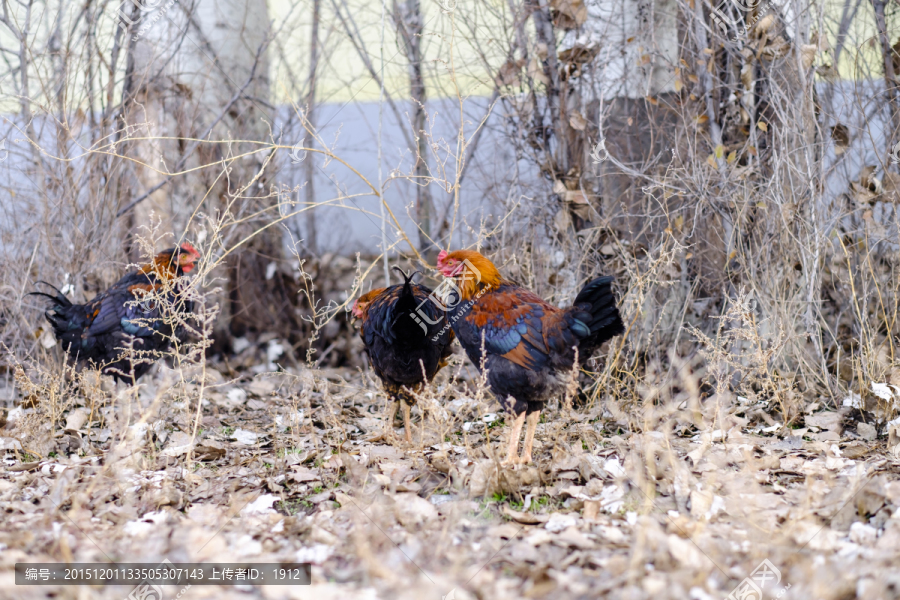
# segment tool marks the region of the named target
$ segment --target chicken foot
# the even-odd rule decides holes
[[[518,449],[519,439],[526,417],[524,412],[518,415],[517,415],[511,429],[510,433],[507,457],[501,464],[506,466],[518,463]]]

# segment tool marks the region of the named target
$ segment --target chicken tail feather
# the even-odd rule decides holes
[[[34,285],[42,284],[51,288],[56,292],[55,296],[42,292],[33,292],[26,294],[29,295],[42,296],[48,298],[60,307],[67,307],[72,305],[71,301],[57,288],[51,284],[43,281],[37,281]]]
[[[574,301],[574,305],[591,316],[584,324],[590,331],[589,335],[582,339],[581,348],[594,349],[606,341],[617,335],[624,333],[625,328],[616,304],[615,298],[611,285],[614,278],[609,275],[592,280],[581,290]]]

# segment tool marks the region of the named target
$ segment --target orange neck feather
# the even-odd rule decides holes
[[[355,317],[365,319],[367,316],[369,306],[372,301],[385,291],[386,288],[376,288],[359,297],[354,303],[351,310]]]
[[[166,281],[176,276],[178,266],[172,258],[171,254],[167,252],[163,252],[154,257],[152,263],[146,265],[140,269],[140,273],[153,273],[162,280]]]
[[[478,273],[473,272],[467,265],[465,274],[456,278],[456,282],[461,292],[462,300],[469,300],[475,298],[480,291],[487,287],[494,288],[506,282],[495,265],[488,259],[479,253],[474,251],[461,250],[451,253],[446,257],[461,261],[467,261]]]

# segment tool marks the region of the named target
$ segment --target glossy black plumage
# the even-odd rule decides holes
[[[414,389],[426,382],[431,381],[450,355],[453,332],[447,324],[446,313],[429,298],[432,292],[427,286],[411,283],[410,277],[402,284],[371,292],[359,300],[361,321],[360,332],[370,363],[392,398],[414,404],[414,398],[402,388]]]
[[[90,363],[118,379],[128,381],[142,377],[161,353],[169,349],[175,337],[182,338],[184,333],[179,327],[173,331],[171,316],[174,310],[183,313],[192,311],[192,303],[183,297],[179,283],[166,289],[166,281],[183,274],[193,268],[193,261],[199,254],[187,243],[181,247],[158,254],[152,265],[126,274],[112,286],[85,304],[74,304],[54,286],[55,295],[38,292],[31,293],[50,300],[51,304],[45,315],[63,349],[79,363]],[[135,361],[125,358],[129,347],[135,351]]]

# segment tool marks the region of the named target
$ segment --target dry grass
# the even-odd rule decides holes
[[[508,61],[499,83],[493,54],[464,67],[495,88],[492,126],[515,164],[476,157],[478,120],[459,124],[460,139],[435,139],[431,121],[421,135],[430,177],[400,161],[382,184],[366,178],[317,132],[306,107],[292,106],[290,120],[315,147],[295,149],[245,102],[245,86],[224,106],[191,106],[185,93],[174,122],[144,122],[132,89],[112,97],[127,68],[126,51],[60,56],[56,48],[17,46],[23,84],[7,157],[22,176],[3,190],[17,201],[0,206],[0,456],[0,597],[122,598],[127,589],[12,587],[15,561],[299,560],[315,564],[313,588],[192,588],[186,597],[392,598],[724,598],[765,558],[780,570],[782,591],[766,589],[767,598],[900,598],[896,566],[900,550],[900,361],[896,349],[900,287],[896,238],[900,181],[867,120],[843,125],[847,107],[836,102],[838,53],[824,43],[831,16],[801,9],[797,23],[768,18],[738,45],[719,39],[697,3],[675,2],[686,33],[676,49],[678,88],[640,99],[608,99],[577,53],[536,60],[549,45],[527,26],[532,3],[479,3],[479,10],[501,11],[496,51]],[[382,428],[385,399],[343,311],[355,296],[374,285],[384,257],[427,268],[427,235],[441,248],[464,238],[492,258],[504,274],[562,306],[593,276],[613,273],[628,331],[584,367],[538,427],[534,465],[509,471],[498,466],[508,428],[483,380],[461,354],[418,399],[413,445],[365,442]],[[204,252],[188,292],[197,307],[191,316],[171,307],[164,318],[191,331],[136,388],[69,366],[42,324],[39,305],[25,296],[37,279],[66,286],[74,300],[87,300],[155,250],[188,239]],[[347,181],[334,180],[333,206],[368,196],[363,212],[394,234],[377,256],[315,256],[296,235],[314,207],[298,201],[300,189],[279,180],[278,162],[288,152],[346,167],[365,192],[349,195]],[[406,232],[383,196],[402,186],[431,188],[444,220]],[[865,62],[874,57],[855,39],[860,81],[842,82],[873,123],[889,123],[897,109],[870,85],[882,75]],[[469,165],[485,173],[485,213],[470,219],[461,206],[462,175]],[[454,20],[452,44],[485,45],[478,10]],[[64,45],[75,48],[96,34],[94,4],[87,3]],[[26,84],[46,56],[50,76],[71,85],[68,95]],[[670,68],[668,52],[643,39],[635,42],[655,68]],[[150,195],[168,184],[168,199],[193,198],[163,215]],[[262,36],[250,69],[254,73],[281,29]],[[593,142],[606,132],[609,158],[598,165],[590,158]],[[66,74],[103,70],[99,83]],[[143,80],[150,107],[156,78]],[[146,167],[159,146],[163,167]],[[454,77],[448,97],[465,98]],[[553,85],[566,110],[547,100]],[[178,135],[153,134],[170,125]]]
[[[35,367],[19,372],[19,387],[30,399],[12,412],[2,432],[5,448],[18,439],[23,449],[5,451],[0,490],[4,511],[0,588],[17,598],[119,598],[129,591],[121,588],[13,588],[12,563],[25,560],[120,561],[308,560],[314,564],[312,588],[261,587],[251,590],[193,586],[189,597],[334,598],[439,598],[455,589],[456,598],[580,597],[643,598],[723,598],[766,557],[779,569],[792,597],[891,597],[900,542],[899,456],[855,424],[853,409],[829,410],[812,402],[784,429],[777,395],[746,397],[718,391],[701,401],[698,381],[684,362],[677,381],[649,378],[640,389],[641,405],[626,415],[611,397],[589,406],[551,406],[538,430],[534,466],[505,470],[497,468],[508,430],[478,378],[460,355],[416,405],[413,445],[364,442],[383,427],[384,399],[370,371],[289,368],[277,373],[223,375],[236,365],[265,363],[267,346],[250,346],[230,365],[159,367],[134,389],[78,374],[64,390],[36,377]],[[764,375],[765,354],[750,371]]]

